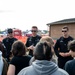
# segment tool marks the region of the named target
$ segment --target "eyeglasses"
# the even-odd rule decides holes
[[[38,32],[35,30],[31,30],[31,32]]]
[[[68,32],[66,31],[61,31],[64,32]]]

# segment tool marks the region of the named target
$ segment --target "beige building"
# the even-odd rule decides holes
[[[62,34],[62,32],[61,31],[63,26],[68,26],[69,28],[69,34],[73,37],[75,38],[75,18],[71,18],[73,19],[66,19],[54,22],[46,24],[49,26],[49,34],[52,38],[56,39],[60,37]]]

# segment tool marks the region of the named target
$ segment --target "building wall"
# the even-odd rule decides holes
[[[75,23],[71,24],[73,23],[69,24],[63,24],[59,25],[61,24],[57,25],[51,25],[50,27],[50,31],[49,29],[50,33],[50,36],[55,39],[60,38],[58,37],[62,36],[62,30],[63,26],[68,26],[69,28],[69,34],[73,37],[75,38]]]

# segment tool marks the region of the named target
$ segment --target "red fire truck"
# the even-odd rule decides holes
[[[22,36],[22,31],[18,29],[14,29],[13,32],[14,32],[14,36]]]

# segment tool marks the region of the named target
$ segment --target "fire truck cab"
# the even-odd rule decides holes
[[[13,32],[14,32],[14,36],[22,36],[22,31],[18,29],[14,29]]]

